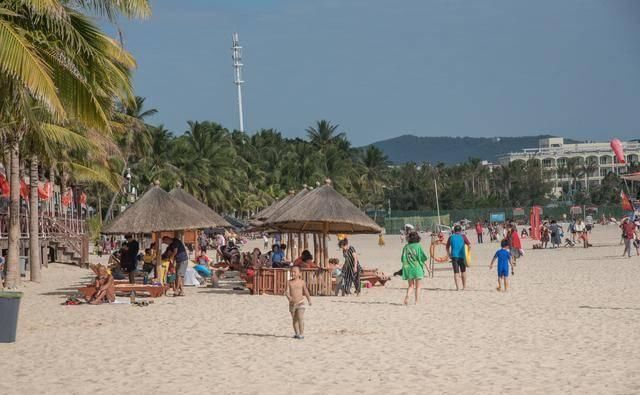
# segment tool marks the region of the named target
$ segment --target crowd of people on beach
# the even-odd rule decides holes
[[[221,233],[209,235],[202,232],[198,235],[193,268],[189,268],[189,255],[193,246],[185,245],[180,238],[164,237],[160,240],[165,247],[161,256],[162,266],[156,266],[155,243],[144,249],[144,253],[140,253],[139,242],[127,234],[124,241],[113,253],[118,265],[103,266],[99,265],[93,267],[96,277],[94,283],[96,292],[86,300],[93,305],[115,300],[114,281],[127,279],[132,283],[140,272],[151,282],[169,286],[173,291],[173,296],[184,296],[185,277],[188,269],[196,272],[199,276],[212,279],[212,286],[228,270],[242,271],[242,276],[248,283],[260,268],[275,268],[292,269],[285,294],[288,302],[296,339],[304,339],[304,314],[306,306],[311,304],[311,298],[302,274],[302,269],[319,269],[310,251],[306,249],[297,254],[298,246],[294,244],[292,252],[279,234],[255,236],[263,240],[263,250],[255,248],[250,252],[241,253],[235,239]],[[484,244],[486,234],[490,242],[500,243],[488,266],[492,270],[497,269],[498,291],[505,292],[509,290],[509,279],[524,252],[521,239],[529,236],[532,230],[525,225],[520,230],[515,222],[494,223],[478,220],[475,224],[464,226],[456,223],[448,236],[435,232],[431,234],[432,242],[437,239],[443,244],[452,269],[455,289],[460,291],[467,289],[469,260],[472,244],[466,234],[467,229],[476,235],[476,244]],[[425,277],[432,274],[428,262],[430,257],[423,245],[420,232],[414,229],[407,229],[403,236],[404,245],[400,257],[402,268],[397,273],[408,283],[402,304],[407,305],[412,297],[415,304],[420,302],[421,284]],[[344,235],[338,235],[338,249],[342,255],[342,259],[330,258],[328,267],[334,280],[333,295],[360,295],[363,283],[361,279],[363,269],[356,249]],[[559,248],[563,243],[568,246],[580,243],[586,248],[590,247],[589,236],[593,226],[580,218],[570,221],[566,227],[566,238],[564,226],[554,219],[544,218],[539,230],[539,248]],[[640,255],[640,225],[625,217],[620,225],[624,247],[624,256],[630,257],[634,248],[637,255]],[[207,253],[211,247],[215,253],[215,261]],[[382,248],[385,244],[382,233],[378,243]],[[102,245],[110,246],[111,242]]]

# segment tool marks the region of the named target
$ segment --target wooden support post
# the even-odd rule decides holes
[[[303,237],[304,249],[307,250],[309,249],[308,240],[308,234],[304,233],[306,234],[303,234]]]
[[[303,249],[302,238],[302,234],[298,232],[297,239],[298,252],[297,256],[301,256]]]
[[[161,252],[161,247],[162,241],[161,236],[161,232],[156,232],[155,235],[156,248],[155,267],[155,275],[157,279],[160,283],[164,285],[165,278],[160,278],[160,276],[162,263]],[[153,237],[152,235],[152,239],[153,241]]]
[[[83,235],[82,237],[82,241],[81,262],[81,266],[84,267],[88,267],[89,263],[89,252],[90,236],[88,235]]]
[[[317,234],[314,233],[313,236],[313,251],[314,259],[316,259],[319,264],[320,262],[318,255],[317,235]]]
[[[323,235],[324,247],[323,258],[324,258],[322,267],[326,268],[328,265],[328,254],[327,237],[329,224],[325,222],[323,225]]]

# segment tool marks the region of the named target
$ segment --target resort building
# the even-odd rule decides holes
[[[498,159],[502,165],[518,160],[528,160],[533,159],[541,161],[542,167],[547,170],[556,186],[553,191],[557,194],[561,193],[562,187],[566,188],[573,179],[571,172],[572,167],[579,169],[576,173],[580,174],[576,188],[581,189],[600,184],[606,175],[612,172],[619,175],[627,173],[631,165],[637,165],[640,157],[640,142],[636,141],[623,142],[623,148],[627,163],[619,163],[612,150],[609,143],[595,142],[575,143],[567,144],[562,137],[552,137],[539,140],[539,147],[527,149],[519,152],[505,154]]]

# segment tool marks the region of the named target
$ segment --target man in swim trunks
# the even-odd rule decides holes
[[[288,282],[285,294],[286,297],[289,302],[289,310],[292,317],[295,334],[294,339],[304,339],[304,321],[305,303],[304,299],[306,296],[309,306],[311,306],[311,302],[310,295],[305,282],[301,277],[300,267],[294,266],[291,272],[293,278]]]
[[[454,272],[454,281],[456,286],[456,290],[460,290],[459,283],[460,277],[462,280],[462,289],[464,290],[466,286],[466,263],[465,258],[466,256],[465,245],[470,246],[470,242],[464,234],[462,234],[462,229],[460,225],[455,225],[453,234],[449,238],[446,245],[447,252],[451,260]]]

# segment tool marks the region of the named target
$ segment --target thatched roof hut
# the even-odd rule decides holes
[[[250,226],[257,227],[262,226],[263,222],[269,218],[274,212],[284,205],[291,199],[293,198],[293,191],[290,194],[280,200],[276,201],[269,206],[259,212],[253,216],[250,222]]]
[[[197,211],[208,220],[210,220],[216,224],[210,227],[217,227],[230,228],[234,226],[230,223],[204,203],[203,203],[180,187],[176,187],[169,192],[169,195],[178,200],[184,203]]]
[[[214,221],[203,216],[201,212],[174,198],[157,185],[152,187],[138,200],[112,221],[103,228],[102,233],[107,234],[135,234],[208,228],[216,225]]]
[[[374,221],[347,199],[338,193],[331,185],[328,184],[306,193],[299,198],[283,207],[265,221],[263,226],[268,226],[287,232],[323,233],[367,234],[378,233],[382,230]]]

